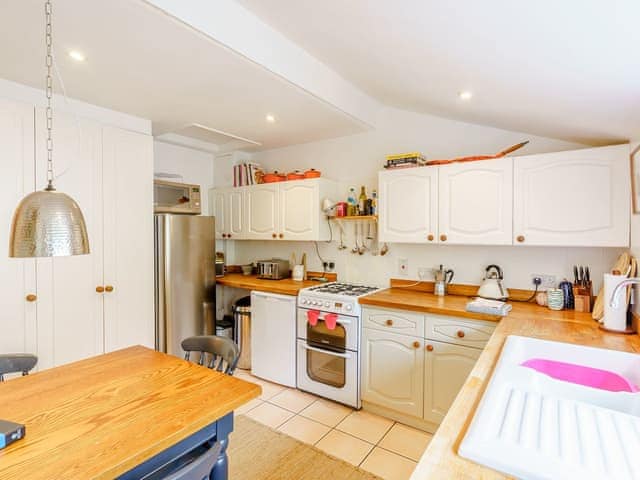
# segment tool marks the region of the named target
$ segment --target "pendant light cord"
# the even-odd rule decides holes
[[[45,5],[46,31],[45,35],[46,45],[46,66],[47,70],[46,83],[46,96],[47,100],[46,115],[47,141],[46,145],[47,149],[47,185],[46,190],[51,191],[55,190],[53,183],[54,176],[53,165],[53,142],[52,138],[53,120],[52,98],[53,92],[53,86],[52,69],[53,65],[52,46],[52,26],[51,22],[52,14],[52,5],[50,0],[46,0]]]

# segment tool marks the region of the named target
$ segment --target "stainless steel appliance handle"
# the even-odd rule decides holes
[[[329,355],[338,357],[346,359],[350,359],[352,355],[348,354],[343,354],[335,352],[328,350],[321,349],[309,346],[308,344],[303,344],[302,346],[307,350],[314,351],[319,353],[323,353]]]

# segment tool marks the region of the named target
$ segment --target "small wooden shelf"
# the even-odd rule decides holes
[[[342,220],[353,221],[372,221],[377,222],[378,218],[376,215],[370,215],[368,216],[355,216],[329,217],[333,220],[342,221]]]

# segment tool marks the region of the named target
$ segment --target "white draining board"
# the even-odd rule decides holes
[[[461,456],[516,477],[526,479],[640,479],[640,394],[604,391],[559,381],[519,365],[530,358],[545,358],[610,370],[625,376],[637,385],[640,384],[640,355],[515,336],[509,336],[507,340],[490,381],[459,450]]]

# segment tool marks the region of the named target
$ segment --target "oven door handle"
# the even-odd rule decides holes
[[[346,359],[350,359],[352,355],[348,354],[343,354],[329,350],[320,349],[318,348],[312,347],[307,344],[302,344],[303,347],[307,350],[313,351]]]
[[[348,319],[344,319],[339,316],[338,315],[337,324],[341,324],[346,325],[353,323]],[[320,318],[318,319],[323,321],[326,319],[322,318]]]

